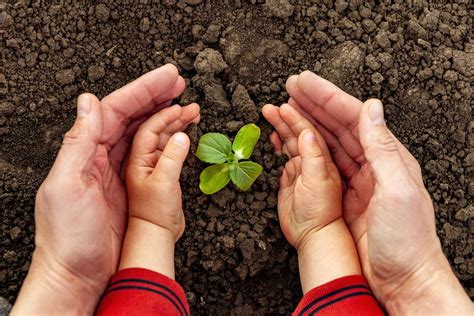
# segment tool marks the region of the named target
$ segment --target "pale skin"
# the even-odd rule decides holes
[[[278,153],[282,151],[290,158],[283,171],[280,181],[280,189],[278,199],[278,209],[280,224],[286,239],[298,250],[300,278],[304,294],[314,288],[337,278],[349,275],[361,275],[361,270],[356,249],[349,231],[342,217],[342,186],[339,172],[333,161],[323,138],[310,122],[289,105],[285,104],[279,108],[272,105],[266,105],[262,110],[264,117],[276,128],[276,133],[270,137],[275,146]]]
[[[139,125],[152,114],[170,105],[170,101],[182,93],[186,84],[174,66],[167,65],[148,73],[104,98],[100,101],[92,94],[81,95],[78,100],[78,116],[74,125],[65,136],[63,145],[48,176],[39,189],[36,200],[36,247],[28,274],[12,311],[11,315],[79,315],[92,314],[110,278],[117,270],[126,224],[128,203],[124,185],[119,176],[129,144]]]
[[[288,79],[289,104],[281,107],[266,106],[264,114],[277,130],[271,137],[277,152],[288,154],[291,159],[281,180],[279,213],[282,229],[289,242],[297,248],[304,292],[340,276],[363,273],[380,301],[391,314],[429,314],[472,315],[472,305],[450,268],[442,252],[435,230],[432,204],[422,183],[419,165],[387,128],[383,120],[383,109],[372,100],[364,103],[345,93],[329,82],[309,72]],[[197,105],[171,107],[154,115],[184,90],[184,80],[171,64],[145,75],[101,100],[90,94],[82,95],[78,101],[78,119],[67,135],[52,170],[38,192],[36,204],[36,246],[29,272],[11,315],[92,314],[98,301],[110,278],[116,270],[131,267],[149,268],[174,279],[174,245],[185,229],[178,178],[182,164],[189,150],[189,139],[182,132],[186,125],[199,121],[199,109]],[[128,195],[119,177],[129,144],[137,131],[125,173]],[[297,197],[301,196],[318,202],[316,208],[310,207]],[[342,191],[339,174],[346,179],[348,189]],[[154,191],[169,186],[162,196]],[[129,215],[128,231],[124,234],[128,209]],[[314,190],[308,190],[308,185],[315,185]],[[327,201],[320,197],[330,195]],[[122,255],[119,259],[124,236]]]
[[[185,221],[182,206],[182,199],[179,179],[183,163],[189,151],[190,142],[188,136],[182,132],[190,123],[198,123],[200,118],[199,107],[196,103],[183,107],[176,105],[161,111],[142,124],[135,137],[126,169],[126,180],[129,199],[129,224],[123,246],[119,269],[138,267],[144,268],[161,273],[172,279],[175,279],[174,262],[174,249],[175,243],[183,234],[185,227]]]
[[[379,100],[369,100],[364,103],[341,90],[333,84],[308,70],[299,75],[290,77],[287,82],[287,90],[290,96],[289,104],[309,120],[320,132],[326,141],[336,165],[348,184],[343,196],[343,214],[357,247],[363,272],[376,296],[391,315],[472,315],[474,311],[470,300],[452,271],[443,253],[436,233],[433,204],[424,186],[420,167],[416,160],[389,130],[385,124],[382,105]],[[277,150],[281,150],[281,141],[273,136]]]

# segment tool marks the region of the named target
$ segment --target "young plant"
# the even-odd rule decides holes
[[[196,154],[201,161],[213,164],[215,164],[204,169],[200,175],[200,188],[203,193],[208,194],[214,194],[226,186],[231,180],[241,191],[247,191],[262,172],[263,168],[259,164],[249,161],[242,161],[250,158],[254,148],[260,137],[260,128],[254,124],[249,124],[242,127],[238,132],[232,144],[229,139],[225,135],[218,133],[208,133],[203,135],[200,139]]]

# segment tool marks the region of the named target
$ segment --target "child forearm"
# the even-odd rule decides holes
[[[350,275],[361,275],[361,270],[357,253],[355,246],[349,231],[342,218],[339,219],[328,225],[316,232],[307,236],[298,247],[298,255],[300,276],[303,292],[306,293],[316,287],[338,278]]]
[[[129,221],[127,232],[124,240],[119,268],[119,270],[130,268],[143,268],[158,272],[172,279],[176,278],[175,277],[174,260],[175,236],[170,230],[138,218],[131,217]]]

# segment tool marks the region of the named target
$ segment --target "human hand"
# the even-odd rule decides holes
[[[262,110],[263,115],[277,130],[269,136],[274,145],[276,153],[285,153],[290,159],[286,164],[280,179],[280,188],[278,196],[278,212],[281,229],[289,243],[297,249],[301,282],[304,293],[309,290],[339,277],[361,273],[357,254],[354,243],[342,217],[342,192],[341,179],[337,168],[333,162],[325,141],[312,124],[288,104],[284,104],[279,108],[272,105],[265,105]]]
[[[347,182],[347,189],[344,194],[343,203],[344,217],[356,242],[364,273],[375,294],[391,314],[429,311],[434,308],[437,313],[447,312],[452,314],[471,313],[471,305],[467,296],[452,272],[446,259],[443,254],[436,232],[433,205],[423,183],[420,167],[416,160],[389,130],[385,124],[382,105],[379,100],[369,100],[364,103],[344,92],[331,83],[307,71],[299,75],[290,77],[287,83],[287,89],[290,96],[289,104],[301,113],[316,126],[327,142],[335,162]]]
[[[270,138],[275,147],[276,152],[282,152],[288,156],[289,160],[286,164],[280,179],[279,201],[278,206],[279,218],[282,231],[290,244],[298,249],[310,235],[315,233],[331,223],[342,217],[342,189],[340,175],[330,156],[329,151],[324,140],[311,123],[303,117],[294,109],[286,103],[279,108],[272,105],[265,105],[262,110],[263,116],[275,127],[276,132],[272,133]]]
[[[126,169],[126,181],[129,200],[129,217],[145,221],[167,230],[172,234],[176,242],[184,232],[185,222],[182,207],[182,200],[179,179],[183,163],[189,151],[189,139],[187,135],[181,132],[191,123],[198,123],[200,118],[199,107],[196,103],[183,107],[177,105],[163,110],[156,114],[143,124],[137,132],[132,145],[130,156]]]
[[[29,272],[13,310],[12,314],[57,314],[65,313],[92,314],[96,304],[111,275],[116,271],[126,224],[127,198],[123,184],[119,176],[124,158],[128,150],[128,145],[137,128],[150,114],[169,105],[170,101],[182,93],[185,83],[174,66],[167,65],[148,73],[107,96],[101,102],[93,94],[82,94],[78,100],[78,115],[73,127],[65,136],[63,145],[49,174],[39,189],[36,200],[36,247]]]
[[[123,247],[120,268],[142,267],[161,273],[174,279],[174,245],[184,232],[185,222],[182,206],[182,199],[179,179],[183,163],[188,153],[190,144],[188,136],[182,132],[190,123],[198,123],[200,118],[199,107],[196,103],[183,107],[177,105],[163,110],[153,116],[140,127],[135,136],[125,174],[129,201],[129,220],[127,232]]]

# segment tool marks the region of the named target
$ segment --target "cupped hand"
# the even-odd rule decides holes
[[[343,206],[344,217],[356,242],[364,272],[375,294],[391,312],[396,313],[414,304],[418,304],[418,313],[425,307],[436,307],[426,297],[443,299],[443,295],[433,290],[434,286],[450,290],[451,300],[444,307],[451,305],[458,306],[452,311],[465,311],[467,297],[454,276],[442,252],[439,240],[436,233],[433,204],[424,186],[420,167],[417,161],[389,130],[385,124],[382,104],[377,100],[369,100],[364,103],[343,91],[328,81],[306,70],[298,76],[291,76],[287,83],[287,90],[290,96],[289,104],[314,124],[325,139],[337,166],[346,180],[347,188],[344,193]]]
[[[178,105],[162,110],[140,126],[133,143],[129,160],[126,169],[126,180],[129,199],[129,217],[139,219],[160,227],[170,232],[176,242],[184,232],[185,222],[182,207],[182,199],[179,179],[183,163],[189,151],[190,142],[188,136],[182,132],[189,124],[199,122],[200,117],[198,104],[192,104],[184,107]]]
[[[324,140],[312,124],[288,104],[284,104],[280,108],[272,105],[266,105],[262,110],[263,115],[277,130],[269,137],[275,146],[276,152],[282,152],[288,156],[289,160],[286,164],[280,179],[280,188],[278,198],[278,208],[280,224],[284,235],[291,245],[298,249],[305,241],[311,235],[338,219],[342,217],[342,207],[341,203],[342,189],[340,175],[330,156],[329,151]]]
[[[190,141],[187,135],[183,132],[190,123],[198,123],[200,119],[199,107],[196,103],[182,107],[177,105],[163,110],[153,116],[142,125],[137,132],[133,142],[125,173],[129,203],[129,217],[127,233],[123,244],[119,270],[139,267],[158,272],[174,279],[175,275],[174,260],[175,243],[182,236],[185,226],[185,220],[182,207],[182,196],[179,180],[183,164],[189,151]]]
[[[318,286],[338,278],[349,275],[357,275],[361,273],[360,265],[354,243],[342,216],[342,188],[340,174],[331,157],[327,145],[323,138],[312,124],[287,103],[278,108],[272,105],[266,105],[262,110],[264,117],[277,129],[270,136],[276,152],[286,154],[290,159],[287,163],[280,178],[280,187],[278,197],[278,210],[279,220],[282,231],[289,243],[297,249],[299,271],[302,289],[305,293]]]
[[[178,75],[178,70],[172,65],[167,65],[148,73],[109,95],[100,101],[93,94],[84,94],[79,97],[77,107],[77,118],[71,130],[65,135],[63,144],[49,174],[38,191],[35,208],[36,236],[36,245],[30,270],[12,313],[50,314],[54,311],[60,313],[62,307],[70,313],[92,312],[111,275],[116,271],[122,242],[126,226],[127,210],[127,198],[124,186],[119,176],[130,141],[139,125],[151,114],[170,105],[171,100],[181,94],[185,85],[184,79]],[[56,307],[48,310],[52,306]]]

